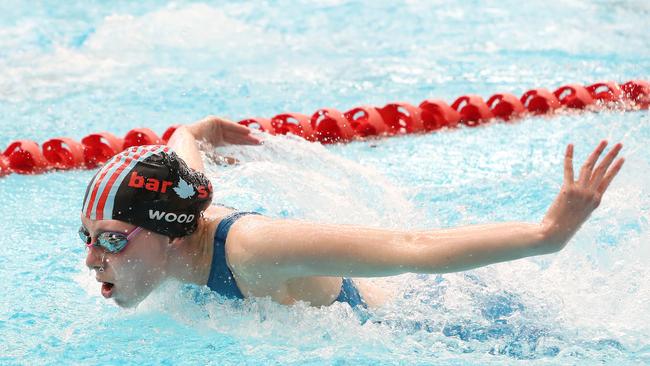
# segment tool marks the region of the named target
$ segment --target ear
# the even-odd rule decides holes
[[[185,239],[185,237],[176,237],[174,238],[170,237],[168,238],[170,245],[177,245],[184,241]]]
[[[178,249],[181,245],[184,245],[186,238],[187,237],[178,237],[174,238],[168,237],[168,249],[172,249],[174,250]]]

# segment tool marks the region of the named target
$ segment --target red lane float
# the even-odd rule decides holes
[[[248,118],[250,119],[245,119],[237,122],[238,124],[243,125],[252,129],[255,129],[272,134],[275,134],[275,130],[271,123],[271,120],[264,118]]]
[[[445,127],[454,128],[460,123],[470,126],[476,126],[494,118],[510,121],[526,113],[538,114],[549,113],[561,108],[583,109],[596,103],[602,107],[636,109],[647,109],[650,105],[650,83],[642,80],[632,80],[620,85],[611,81],[595,83],[586,87],[575,84],[563,85],[552,93],[546,89],[533,89],[525,92],[519,100],[513,94],[501,93],[491,96],[486,103],[480,96],[467,95],[457,98],[451,106],[442,100],[426,99],[416,107],[408,103],[389,103],[382,107],[366,106],[355,107],[343,113],[331,108],[320,109],[310,116],[298,113],[284,113],[271,118],[247,118],[237,123],[272,134],[294,134],[307,140],[325,143],[345,142],[370,136],[425,132],[438,130]],[[164,132],[161,139],[149,128],[141,128],[130,130],[122,140],[107,132],[91,134],[82,139],[81,144],[69,138],[57,138],[46,141],[41,150],[36,142],[27,140],[13,141],[0,157],[0,177],[13,172],[26,174],[39,173],[51,169],[71,169],[81,167],[92,168],[105,162],[125,148],[147,144],[167,143],[179,125],[172,125]]]
[[[526,111],[518,97],[508,93],[502,93],[494,95],[488,99],[487,104],[491,111],[494,117],[507,121],[519,117]]]
[[[314,136],[312,127],[310,117],[306,115],[298,113],[286,113],[277,115],[271,119],[271,125],[277,134],[285,135],[289,133],[302,137],[309,141],[314,141]]]
[[[494,117],[488,106],[480,96],[476,95],[466,95],[458,98],[450,106],[460,114],[460,122],[470,127],[474,127]]]
[[[528,91],[523,94],[520,100],[528,112],[535,114],[544,114],[552,112],[561,107],[560,103],[555,95],[546,89],[542,88],[534,89]]]
[[[344,115],[344,114],[335,109],[329,108],[324,108],[316,111],[312,116],[310,120],[311,126],[314,132],[314,138],[318,141],[322,143],[347,142],[353,139],[355,135],[355,130],[353,129],[351,124]]]
[[[162,140],[150,129],[146,128],[138,128],[130,130],[125,136],[122,150],[135,146],[150,145],[154,145],[161,144]]]
[[[51,139],[43,143],[42,149],[44,157],[52,168],[63,170],[82,168],[85,162],[84,157],[84,146],[80,143],[69,138],[61,137]]]
[[[84,146],[84,157],[85,165],[89,168],[93,168],[105,162],[115,155],[123,150],[122,147],[124,144],[123,140],[108,132],[101,132],[99,133],[91,134],[83,138],[81,142]]]
[[[434,131],[445,127],[452,128],[456,128],[461,118],[459,113],[444,101],[436,99],[426,99],[418,106],[422,110],[421,115],[425,131]]]
[[[601,104],[607,104],[620,103],[622,100],[622,95],[623,93],[619,85],[614,82],[611,81],[607,82],[601,82],[590,85],[586,88],[592,98],[597,102]]]
[[[45,172],[48,168],[48,164],[36,142],[28,140],[18,140],[11,143],[4,152],[3,155],[6,158],[10,171],[22,174],[35,174]]]
[[[586,88],[580,85],[576,84],[568,84],[570,85],[565,85],[555,90],[553,94],[557,97],[561,105],[565,106],[568,108],[579,109],[583,109],[590,105],[594,102],[589,92]]]
[[[363,137],[388,134],[390,128],[387,126],[378,110],[374,107],[370,106],[361,106],[352,109],[344,113],[345,118],[350,122],[352,127],[356,132],[359,137]]]
[[[621,85],[621,88],[624,92],[624,96],[628,101],[632,102],[634,106],[643,109],[647,109],[650,105],[650,83],[642,80],[633,80]]]
[[[421,117],[421,110],[417,107],[405,102],[388,103],[383,107],[377,109],[387,127],[388,127],[390,133],[416,133],[424,131],[424,126]]]

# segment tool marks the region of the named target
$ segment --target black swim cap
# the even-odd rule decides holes
[[[90,182],[86,191],[82,211],[83,215],[90,219],[97,220],[113,219],[127,222],[170,237],[181,237],[190,234],[196,230],[201,213],[209,206],[212,198],[212,185],[205,175],[192,169],[166,145],[149,145],[130,148],[116,155],[101,168]]]

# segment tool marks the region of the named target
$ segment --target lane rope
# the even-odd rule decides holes
[[[576,84],[563,85],[552,92],[543,88],[528,90],[519,98],[509,93],[494,94],[486,101],[479,95],[464,95],[459,97],[450,105],[439,99],[426,99],[417,106],[404,102],[389,103],[382,107],[361,106],[342,112],[332,108],[322,108],[310,115],[298,113],[282,113],[270,118],[249,118],[241,120],[237,123],[272,134],[294,134],[310,141],[326,144],[341,143],[373,137],[382,137],[415,133],[427,133],[444,129],[452,129],[460,126],[477,127],[497,120],[509,122],[530,115],[547,115],[560,113],[564,110],[596,111],[610,109],[625,111],[647,109],[650,105],[650,83],[643,80],[632,80],[620,85],[612,81],[595,83],[588,86]],[[11,142],[0,156],[0,177],[13,173],[22,174],[38,174],[53,170],[93,169],[128,147],[166,143],[179,125],[171,125],[160,137],[149,128],[136,128],[128,131],[122,139],[109,132],[92,133],[86,136],[79,142],[67,137],[57,137],[48,140],[41,145],[31,140],[18,140]]]

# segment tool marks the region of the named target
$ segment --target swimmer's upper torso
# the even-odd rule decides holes
[[[246,266],[241,263],[245,260],[246,253],[240,246],[241,241],[245,239],[247,225],[254,225],[256,220],[267,220],[269,219],[259,215],[248,215],[238,219],[232,226],[227,235],[226,246],[226,253],[228,264],[235,277],[236,285],[244,296],[269,297],[277,302],[288,305],[298,301],[309,302],[312,306],[330,305],[339,295],[341,291],[342,281],[341,277],[319,276],[314,276],[285,279],[279,276],[264,275],[258,271],[247,272]],[[364,301],[371,307],[380,306],[388,300],[389,295],[387,291],[362,278],[354,278],[354,283]],[[211,220],[209,234],[205,238],[212,238],[222,219],[236,211],[231,208],[219,205],[211,205],[204,215],[207,219]],[[211,248],[210,242],[205,244]],[[213,249],[209,249],[211,257]]]

